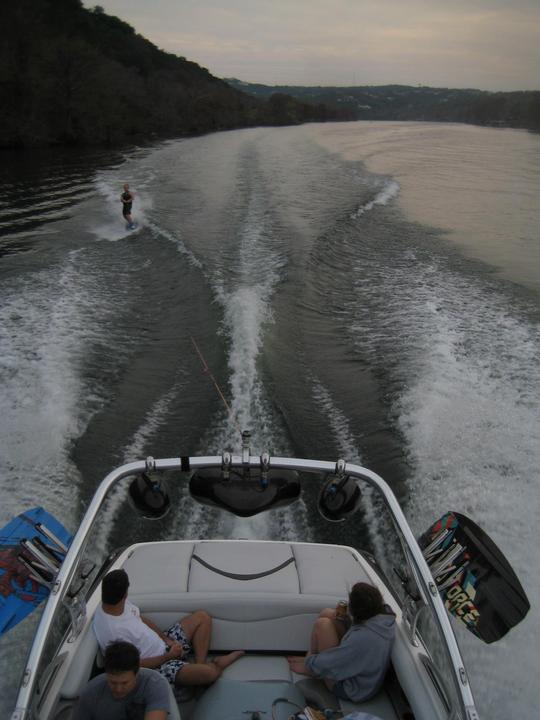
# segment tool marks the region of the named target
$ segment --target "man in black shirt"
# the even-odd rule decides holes
[[[133,194],[129,191],[129,186],[126,182],[123,187],[124,191],[121,196],[122,206],[122,213],[128,225],[129,230],[135,227],[131,214],[133,199]]]

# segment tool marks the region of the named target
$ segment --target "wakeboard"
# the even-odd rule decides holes
[[[72,538],[64,526],[40,506],[26,511],[13,519],[0,530],[0,635],[10,630],[34,610],[49,594],[48,580],[54,577],[54,568],[59,568]]]
[[[510,564],[490,537],[477,525],[465,515],[452,511],[446,513],[420,537],[419,543],[449,614],[464,623],[467,629],[486,643],[497,641],[525,617],[531,607],[526,594]]]
[[[135,222],[130,224],[126,224],[126,230],[132,231],[137,229],[139,226],[137,222]]]

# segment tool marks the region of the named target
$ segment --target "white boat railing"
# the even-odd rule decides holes
[[[444,639],[449,661],[454,673],[453,682],[462,706],[460,710],[464,720],[478,720],[471,689],[460,651],[445,608],[427,564],[397,500],[389,485],[377,474],[363,467],[341,461],[337,464],[333,462],[281,457],[257,456],[248,455],[245,451],[240,455],[227,455],[227,466],[259,468],[263,465],[274,470],[294,470],[299,472],[334,473],[338,466],[340,472],[366,482],[382,495],[390,512],[404,550],[413,570],[414,577],[425,602],[431,609]],[[158,471],[185,470],[188,466],[190,471],[206,468],[223,467],[224,459],[221,455],[183,458],[157,459],[128,463],[110,472],[99,485],[74,537],[57,576],[43,612],[28,656],[16,705],[10,720],[31,720],[30,710],[37,682],[37,676],[49,634],[57,611],[63,602],[73,580],[87,543],[95,520],[110,490],[123,478],[147,472],[151,469]]]

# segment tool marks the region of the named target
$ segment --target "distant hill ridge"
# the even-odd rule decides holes
[[[202,133],[216,130],[257,125],[293,124],[310,120],[339,119],[340,112],[310,105],[279,94],[267,99],[259,100],[215,77],[195,63],[160,50],[121,19],[106,14],[99,5],[87,10],[80,0],[5,0],[0,6],[0,147],[22,147],[59,144],[87,145],[91,144],[120,145],[153,138]]]
[[[540,130],[540,91],[491,92],[474,89],[456,89],[406,86],[402,85],[334,87],[314,86],[270,86],[249,83],[228,77],[227,82],[233,87],[260,99],[265,99],[276,93],[284,93],[304,102],[321,103],[331,109],[339,110],[342,118],[353,120],[422,120],[471,123],[483,125],[504,126]]]

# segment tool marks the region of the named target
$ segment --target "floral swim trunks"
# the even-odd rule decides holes
[[[193,654],[192,647],[179,622],[177,622],[165,632],[166,635],[180,644],[184,650],[184,654],[182,658],[173,659],[164,663],[157,668],[158,672],[167,679],[170,684],[174,686],[176,675],[181,668],[188,663],[187,657]]]

